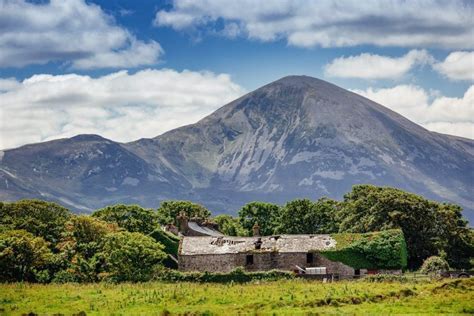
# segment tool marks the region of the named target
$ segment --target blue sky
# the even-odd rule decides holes
[[[474,138],[473,88],[474,68],[474,38],[473,5],[471,1],[367,1],[362,3],[346,0],[337,2],[323,1],[188,1],[184,0],[156,1],[85,1],[80,0],[27,2],[18,0],[0,0],[0,55],[1,149],[83,133],[96,133],[121,141],[128,141],[142,137],[152,137],[172,128],[195,121],[242,94],[286,75],[308,75],[326,80],[361,94],[389,107],[430,130]]]

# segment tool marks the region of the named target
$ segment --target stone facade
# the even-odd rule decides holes
[[[296,270],[296,265],[303,267],[327,267],[327,274],[354,275],[354,269],[339,262],[334,262],[329,260],[317,253],[312,253],[308,259],[308,253],[304,252],[294,253],[264,252],[247,252],[249,253],[215,254],[191,255],[179,255],[178,261],[180,271],[187,271],[214,272],[229,272],[240,266],[248,271],[264,271],[274,269],[292,271]]]

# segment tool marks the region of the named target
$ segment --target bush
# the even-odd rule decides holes
[[[413,279],[411,279],[403,275],[391,274],[377,274],[375,275],[369,275],[365,277],[360,279],[361,281],[366,282],[382,283],[387,282],[398,282],[402,283],[413,282]]]
[[[58,271],[54,276],[52,282],[55,283],[68,283],[77,282],[79,281],[74,271],[68,270],[60,270],[62,271]]]
[[[102,252],[99,254],[104,263],[107,274],[107,279],[115,282],[124,281],[149,281],[154,268],[162,262],[167,257],[163,250],[163,246],[152,238],[139,233],[121,232],[106,235]]]
[[[36,281],[36,275],[44,282],[45,273],[36,274],[36,271],[41,271],[48,264],[53,256],[48,247],[48,243],[41,237],[36,237],[24,230],[13,230],[0,234],[0,281]]]
[[[434,274],[438,275],[442,273],[443,271],[447,271],[449,270],[449,266],[447,262],[447,261],[440,257],[436,256],[431,256],[424,261],[420,270],[420,272],[428,274]]]
[[[272,281],[284,279],[290,279],[294,278],[294,274],[290,272],[277,270],[254,272],[247,272],[242,268],[239,267],[228,273],[193,272],[181,272],[160,267],[155,270],[154,275],[155,280],[170,282],[189,282],[212,283],[227,283],[231,282],[240,283],[244,283],[254,281]]]

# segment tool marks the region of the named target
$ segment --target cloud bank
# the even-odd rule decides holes
[[[393,110],[432,131],[474,139],[474,85],[471,85],[462,97],[458,98],[447,97],[428,92],[420,87],[412,85],[399,85],[391,88],[379,89],[369,88],[365,90],[351,90],[354,92],[364,96]]]
[[[144,137],[154,137],[168,130],[197,121],[226,103],[242,95],[245,91],[231,80],[228,75],[205,72],[178,71],[166,70],[143,70],[131,75],[126,71],[121,71],[97,78],[75,74],[61,75],[35,75],[19,83],[11,79],[0,79],[0,88],[4,88],[0,95],[1,104],[0,111],[0,149],[11,148],[28,143],[37,142],[84,133],[94,133],[115,140],[125,142]]]
[[[454,80],[467,80],[474,81],[474,52],[464,51],[460,51],[458,52],[453,52],[448,55],[445,60],[434,65],[435,70],[439,72],[448,78]]]
[[[431,63],[433,60],[432,56],[425,50],[412,50],[402,57],[391,57],[365,53],[357,56],[341,57],[335,59],[325,66],[325,75],[331,77],[355,78],[370,79],[394,79],[399,78],[405,75],[415,66]]]
[[[369,44],[380,46],[419,47],[440,47],[452,49],[471,49],[474,45],[472,38],[474,23],[472,18],[474,10],[472,1],[455,0],[451,1],[423,0],[404,1],[400,0],[385,1],[375,0],[349,0],[333,1],[303,0],[270,0],[259,2],[251,0],[232,1],[218,0],[195,1],[183,0],[173,0],[171,10],[158,10],[154,22],[156,26],[169,26],[176,30],[193,29],[206,32],[217,33],[229,37],[241,36],[263,41],[286,40],[288,44],[300,47],[339,47]]]
[[[33,3],[20,0],[14,1],[0,0],[0,67],[20,67],[32,64],[43,64],[53,61],[70,64],[74,68],[81,69],[133,67],[155,64],[163,53],[161,46],[155,41],[144,42],[138,39],[127,30],[117,25],[112,17],[103,12],[99,6],[87,3],[82,0],[52,0],[46,3]]]

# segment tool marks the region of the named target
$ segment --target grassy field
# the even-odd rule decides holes
[[[391,282],[371,283],[364,281],[348,281],[326,284],[317,281],[295,280],[241,284],[162,283],[158,282],[135,284],[66,284],[62,285],[16,284],[0,284],[0,315],[15,315],[33,312],[39,314],[74,314],[89,315],[104,314],[127,315],[134,314],[145,315],[190,314],[195,315],[274,314],[296,315],[339,314],[371,314],[375,315],[400,314],[474,314],[474,279],[462,279],[430,282],[408,283]]]

